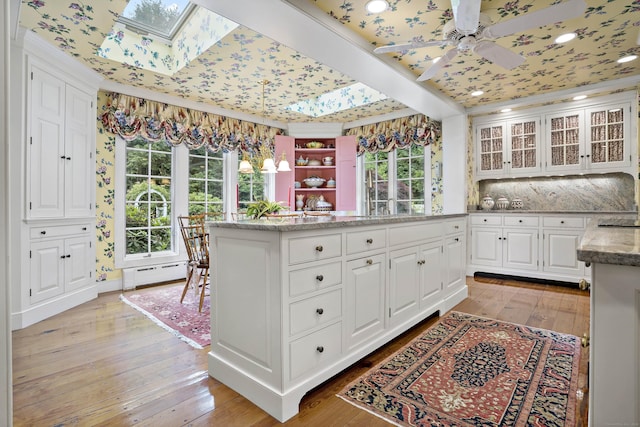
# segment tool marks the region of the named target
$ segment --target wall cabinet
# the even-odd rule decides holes
[[[435,312],[444,313],[466,297],[466,281],[458,280],[460,259],[466,259],[461,234],[465,232],[466,216],[457,215],[444,217],[409,217],[381,224],[378,219],[369,226],[363,219],[353,219],[353,225],[340,219],[330,220],[325,228],[315,220],[307,222],[296,219],[264,223],[266,229],[247,224],[212,223],[210,229],[215,268],[212,283],[212,340],[209,362],[209,374],[239,392],[279,420],[284,421],[297,413],[300,399],[308,391]],[[451,262],[444,262],[445,245],[452,238]],[[445,281],[452,277],[448,293],[443,292]],[[253,260],[250,269],[245,264],[247,259]],[[446,271],[452,264],[458,271]]]
[[[476,161],[475,175],[477,179],[593,172],[627,172],[635,176],[632,161],[637,150],[633,143],[632,123],[638,110],[633,92],[626,92],[619,95],[604,97],[591,101],[579,108],[534,109],[516,113],[509,118],[497,120],[492,116],[474,118]]]
[[[572,282],[576,283],[589,276],[590,270],[577,259],[577,250],[589,218],[581,214],[501,214],[497,212],[471,214],[469,218],[471,244],[466,274],[472,275],[477,272],[482,272]]]
[[[275,154],[278,159],[284,152],[293,172],[279,172],[276,176],[276,201],[286,201],[293,211],[295,208],[296,197],[302,197],[305,208],[309,197],[322,197],[333,206],[332,210],[345,211],[352,211],[356,209],[356,141],[354,136],[344,136],[333,138],[296,138],[279,135],[275,141]],[[318,187],[308,187],[303,180],[310,177],[320,177],[326,180],[324,184]],[[325,146],[321,148],[308,148],[307,144],[313,141],[321,142]],[[317,164],[312,165],[296,165],[296,160],[301,158]],[[327,165],[322,162],[325,157],[332,157],[332,165]],[[334,185],[327,185],[330,179],[336,180]]]
[[[97,285],[95,281],[95,146],[96,116],[95,101],[100,78],[65,55],[54,57],[42,50],[42,45],[33,39],[28,32],[15,39],[11,47],[12,62],[17,66],[12,68],[11,83],[13,87],[25,89],[13,91],[16,95],[12,100],[16,111],[25,111],[25,116],[15,114],[9,136],[17,149],[11,151],[8,174],[15,184],[9,190],[10,206],[10,238],[13,244],[10,274],[12,286],[12,329],[20,329],[97,297]]]

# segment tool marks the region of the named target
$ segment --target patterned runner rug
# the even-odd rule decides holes
[[[184,284],[175,285],[165,285],[128,292],[120,296],[121,300],[145,315],[157,324],[196,348],[200,349],[211,344],[210,331],[210,297],[205,297],[202,312],[198,312],[199,298],[193,290],[189,290],[181,305],[180,299]]]
[[[493,320],[451,311],[422,335],[345,388],[338,396],[398,426],[574,426],[575,420],[580,352],[580,339],[575,336]]]

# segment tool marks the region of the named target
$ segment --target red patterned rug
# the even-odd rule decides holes
[[[177,285],[167,285],[126,292],[121,297],[122,301],[144,314],[157,324],[196,348],[200,349],[211,344],[210,331],[210,304],[209,297],[205,297],[202,312],[198,312],[199,298],[192,289],[188,292],[182,304],[179,302],[184,285],[182,283]]]
[[[422,335],[345,388],[338,396],[349,402],[397,425],[406,426],[473,427],[506,426],[574,426],[580,350],[580,339],[575,336],[493,320],[451,311]]]

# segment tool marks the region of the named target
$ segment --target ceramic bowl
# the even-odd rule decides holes
[[[326,181],[324,178],[314,177],[312,178],[307,178],[302,181],[304,181],[306,186],[308,187],[312,187],[313,188],[322,186],[325,182]]]
[[[310,166],[321,166],[322,164],[320,160],[314,159],[310,159],[307,165]]]
[[[314,141],[312,141],[308,143],[307,142],[306,147],[309,148],[314,149],[323,148],[324,146],[324,144],[320,142]]]

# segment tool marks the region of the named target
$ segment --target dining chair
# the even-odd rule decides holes
[[[200,294],[199,309],[201,313],[207,288],[209,284],[210,263],[209,248],[209,235],[206,231],[205,224],[205,214],[200,215],[182,216],[178,217],[181,232],[189,260],[188,263],[188,272],[185,284],[180,301],[182,303],[189,288],[193,284],[196,294]]]

